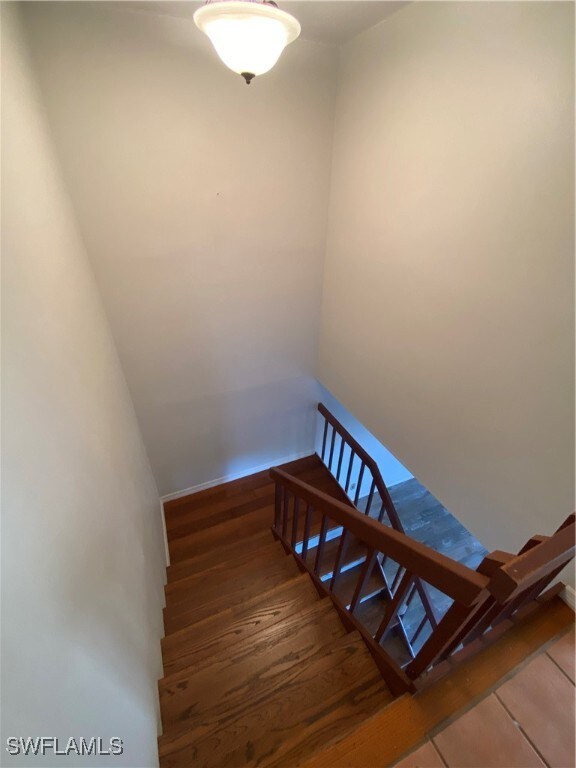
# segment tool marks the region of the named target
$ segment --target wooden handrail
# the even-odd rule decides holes
[[[371,472],[379,495],[383,505],[393,527],[397,530],[404,532],[404,528],[402,524],[377,463],[373,458],[357,441],[351,434],[323,404],[319,402],[317,407],[318,411],[340,436],[343,441],[350,446],[353,452],[357,454],[361,461]]]
[[[522,591],[527,589],[556,570],[563,568],[574,556],[575,548],[576,525],[573,521],[569,524],[561,526],[555,535],[551,537],[534,537],[542,540],[498,569],[490,581],[488,588],[492,595],[501,603],[514,599]]]
[[[383,477],[376,461],[353,436],[323,404],[319,403],[317,407],[319,413],[324,419],[324,430],[320,457],[337,481],[342,485],[351,503],[357,508],[362,490],[362,482],[368,472],[371,479],[363,513],[374,517],[371,511],[376,490],[380,499],[380,508],[377,520],[382,524],[386,515],[391,527],[404,534],[405,530]],[[415,634],[410,638],[405,631],[404,619],[400,613],[395,614],[400,626],[400,631],[409,653],[414,656],[413,644],[428,622],[433,631],[438,625],[437,613],[426,583],[418,575],[413,574],[413,592],[406,602],[407,609],[415,594],[418,595],[425,615]],[[384,568],[384,559],[378,561],[378,567],[385,585],[384,592],[386,598],[391,601],[400,573],[400,569],[391,581]],[[351,483],[352,471],[356,457],[360,463],[354,496],[348,493]],[[343,466],[344,446],[349,447],[348,466],[345,475],[345,481],[341,483],[340,478]],[[338,456],[334,469],[336,436],[340,437]],[[327,448],[329,425],[332,429],[329,450]]]
[[[269,472],[276,485],[275,510],[273,533],[295,558],[300,569],[308,572],[320,594],[329,595],[346,626],[359,631],[391,690],[395,694],[415,689],[415,682],[436,665],[492,632],[497,633],[499,625],[533,605],[574,555],[575,515],[570,515],[552,536],[534,536],[515,554],[497,551],[486,556],[475,571],[412,539],[404,533],[381,524],[352,506],[345,504],[275,467]],[[415,633],[406,643],[413,659],[403,668],[382,646],[394,625],[408,638],[400,613],[402,605],[407,610],[420,584],[430,584],[453,601],[439,622],[430,622],[431,630],[418,651],[412,648],[428,617],[421,618]],[[376,631],[368,630],[354,614],[375,564],[384,572],[383,562],[390,560],[398,566],[391,585],[381,591],[382,618]],[[342,602],[335,587],[342,567],[345,552],[353,536],[366,549],[363,567],[357,572],[354,592]],[[320,578],[328,529],[337,531],[342,528],[330,580]],[[321,522],[313,564],[307,557],[313,513],[320,513]],[[304,511],[304,534],[299,544],[299,510]]]
[[[342,503],[279,469],[270,469],[271,477],[280,482],[296,496],[303,500],[344,528],[370,548],[377,550],[392,558],[396,562],[445,594],[463,605],[473,605],[488,585],[488,578],[412,539],[405,534],[383,525],[359,512],[354,508]]]

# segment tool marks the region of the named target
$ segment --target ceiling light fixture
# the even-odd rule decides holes
[[[208,36],[221,60],[232,70],[243,77],[248,85],[255,76],[269,71],[278,60],[285,46],[292,42],[299,36],[301,28],[297,19],[288,13],[279,9],[273,0],[209,0],[194,13],[194,21],[198,28]]]

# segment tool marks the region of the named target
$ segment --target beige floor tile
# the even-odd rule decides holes
[[[575,765],[574,756],[575,727],[574,722],[574,686],[547,655],[543,654],[535,659],[497,690],[497,695],[551,768],[571,768]]]
[[[432,740],[449,768],[541,768],[544,764],[520,731],[493,693],[437,735]]]

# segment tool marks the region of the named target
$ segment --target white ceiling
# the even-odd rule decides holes
[[[296,16],[302,25],[302,38],[334,45],[340,45],[364,30],[378,23],[407,4],[407,0],[279,0],[279,6]],[[195,10],[203,4],[202,2],[183,0],[161,0],[157,2],[131,2],[131,8],[179,18],[191,18]]]

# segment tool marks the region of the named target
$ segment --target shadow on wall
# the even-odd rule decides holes
[[[311,376],[278,377],[278,371],[261,370],[260,384],[251,387],[252,374],[229,366],[229,359],[223,359],[216,336],[220,333],[218,322],[205,312],[190,306],[186,326],[194,326],[194,333],[178,340],[187,347],[187,359],[181,362],[181,370],[167,369],[155,374],[155,401],[139,402],[139,410],[148,412],[142,428],[161,495],[179,494],[193,488],[233,479],[313,452],[318,384]],[[186,384],[193,373],[196,383],[192,392]],[[240,358],[244,353],[239,342],[236,353]],[[161,395],[160,403],[156,399],[159,391]]]
[[[384,480],[388,488],[408,480],[414,477],[413,473],[398,461],[394,455],[348,411],[344,407],[329,391],[320,384],[320,399],[328,409],[353,436],[358,442],[374,459],[377,463]],[[322,439],[323,420],[319,418],[316,429],[316,450],[320,454]],[[361,491],[361,495],[366,495],[369,491],[370,478],[365,478]],[[356,478],[352,476],[352,484],[355,489]],[[355,469],[357,475],[359,467]]]

